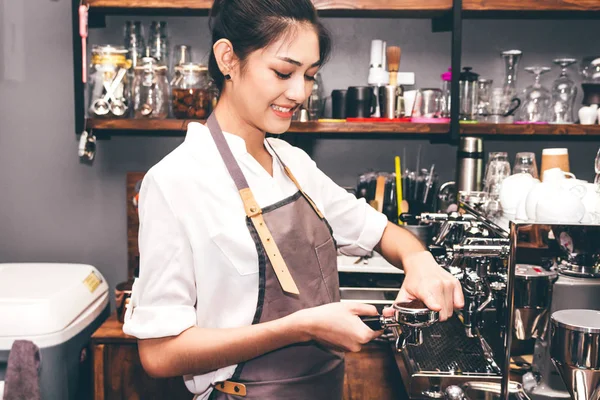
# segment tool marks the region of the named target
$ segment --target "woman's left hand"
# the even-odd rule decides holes
[[[420,251],[408,255],[403,261],[405,276],[404,282],[396,299],[397,302],[405,302],[417,299],[423,301],[428,308],[439,313],[440,321],[444,321],[452,316],[454,309],[461,309],[464,305],[464,299],[461,286],[458,280],[448,272],[439,266],[429,251]],[[393,315],[391,308],[384,309],[384,315],[389,316]]]

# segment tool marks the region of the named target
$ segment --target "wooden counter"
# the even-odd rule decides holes
[[[189,400],[194,397],[186,388],[182,378],[156,379],[149,377],[142,368],[137,349],[137,342],[135,338],[123,333],[121,324],[113,313],[91,337],[93,361],[94,400],[151,400],[156,399]],[[360,353],[348,353],[346,357],[346,373],[344,385],[344,400],[386,400],[405,398],[400,375],[388,343],[376,341],[366,345]]]

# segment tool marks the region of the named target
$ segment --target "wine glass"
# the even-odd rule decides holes
[[[573,109],[575,100],[577,93],[577,87],[574,81],[570,79],[567,73],[567,68],[577,62],[577,60],[573,58],[559,58],[552,61],[561,67],[561,75],[554,81],[552,89],[551,123],[564,124],[568,124],[573,123]]]
[[[552,99],[550,91],[541,85],[540,81],[541,75],[551,70],[549,67],[534,66],[525,68],[526,71],[535,75],[535,79],[534,83],[526,88],[523,93],[523,102],[519,111],[518,121],[522,123],[547,123],[550,119],[550,107]]]

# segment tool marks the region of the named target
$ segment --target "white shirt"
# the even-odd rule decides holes
[[[190,123],[184,142],[148,171],[142,182],[139,201],[139,233],[140,273],[134,284],[131,302],[125,316],[124,332],[141,339],[174,336],[195,325],[208,328],[229,328],[251,325],[258,298],[258,255],[245,221],[246,216],[240,196],[224,164],[207,127],[198,123]],[[380,240],[387,222],[386,217],[336,184],[321,171],[305,152],[279,139],[269,138],[269,142],[294,175],[303,189],[313,200],[330,224],[341,253],[358,256],[368,254]],[[293,195],[298,190],[285,173],[277,158],[273,156],[273,177],[246,150],[245,142],[241,137],[224,132],[227,141],[259,205],[265,207]],[[186,386],[201,399],[209,398],[212,384],[232,377],[236,364],[202,375],[184,377]]]

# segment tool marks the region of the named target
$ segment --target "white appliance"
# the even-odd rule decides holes
[[[4,380],[10,351],[15,340],[29,340],[36,344],[40,350],[40,390],[43,400],[74,400],[88,395],[91,373],[91,363],[88,348],[91,335],[110,314],[108,283],[94,266],[82,264],[45,263],[8,263],[0,266],[0,381]],[[0,382],[0,392],[5,384]]]

